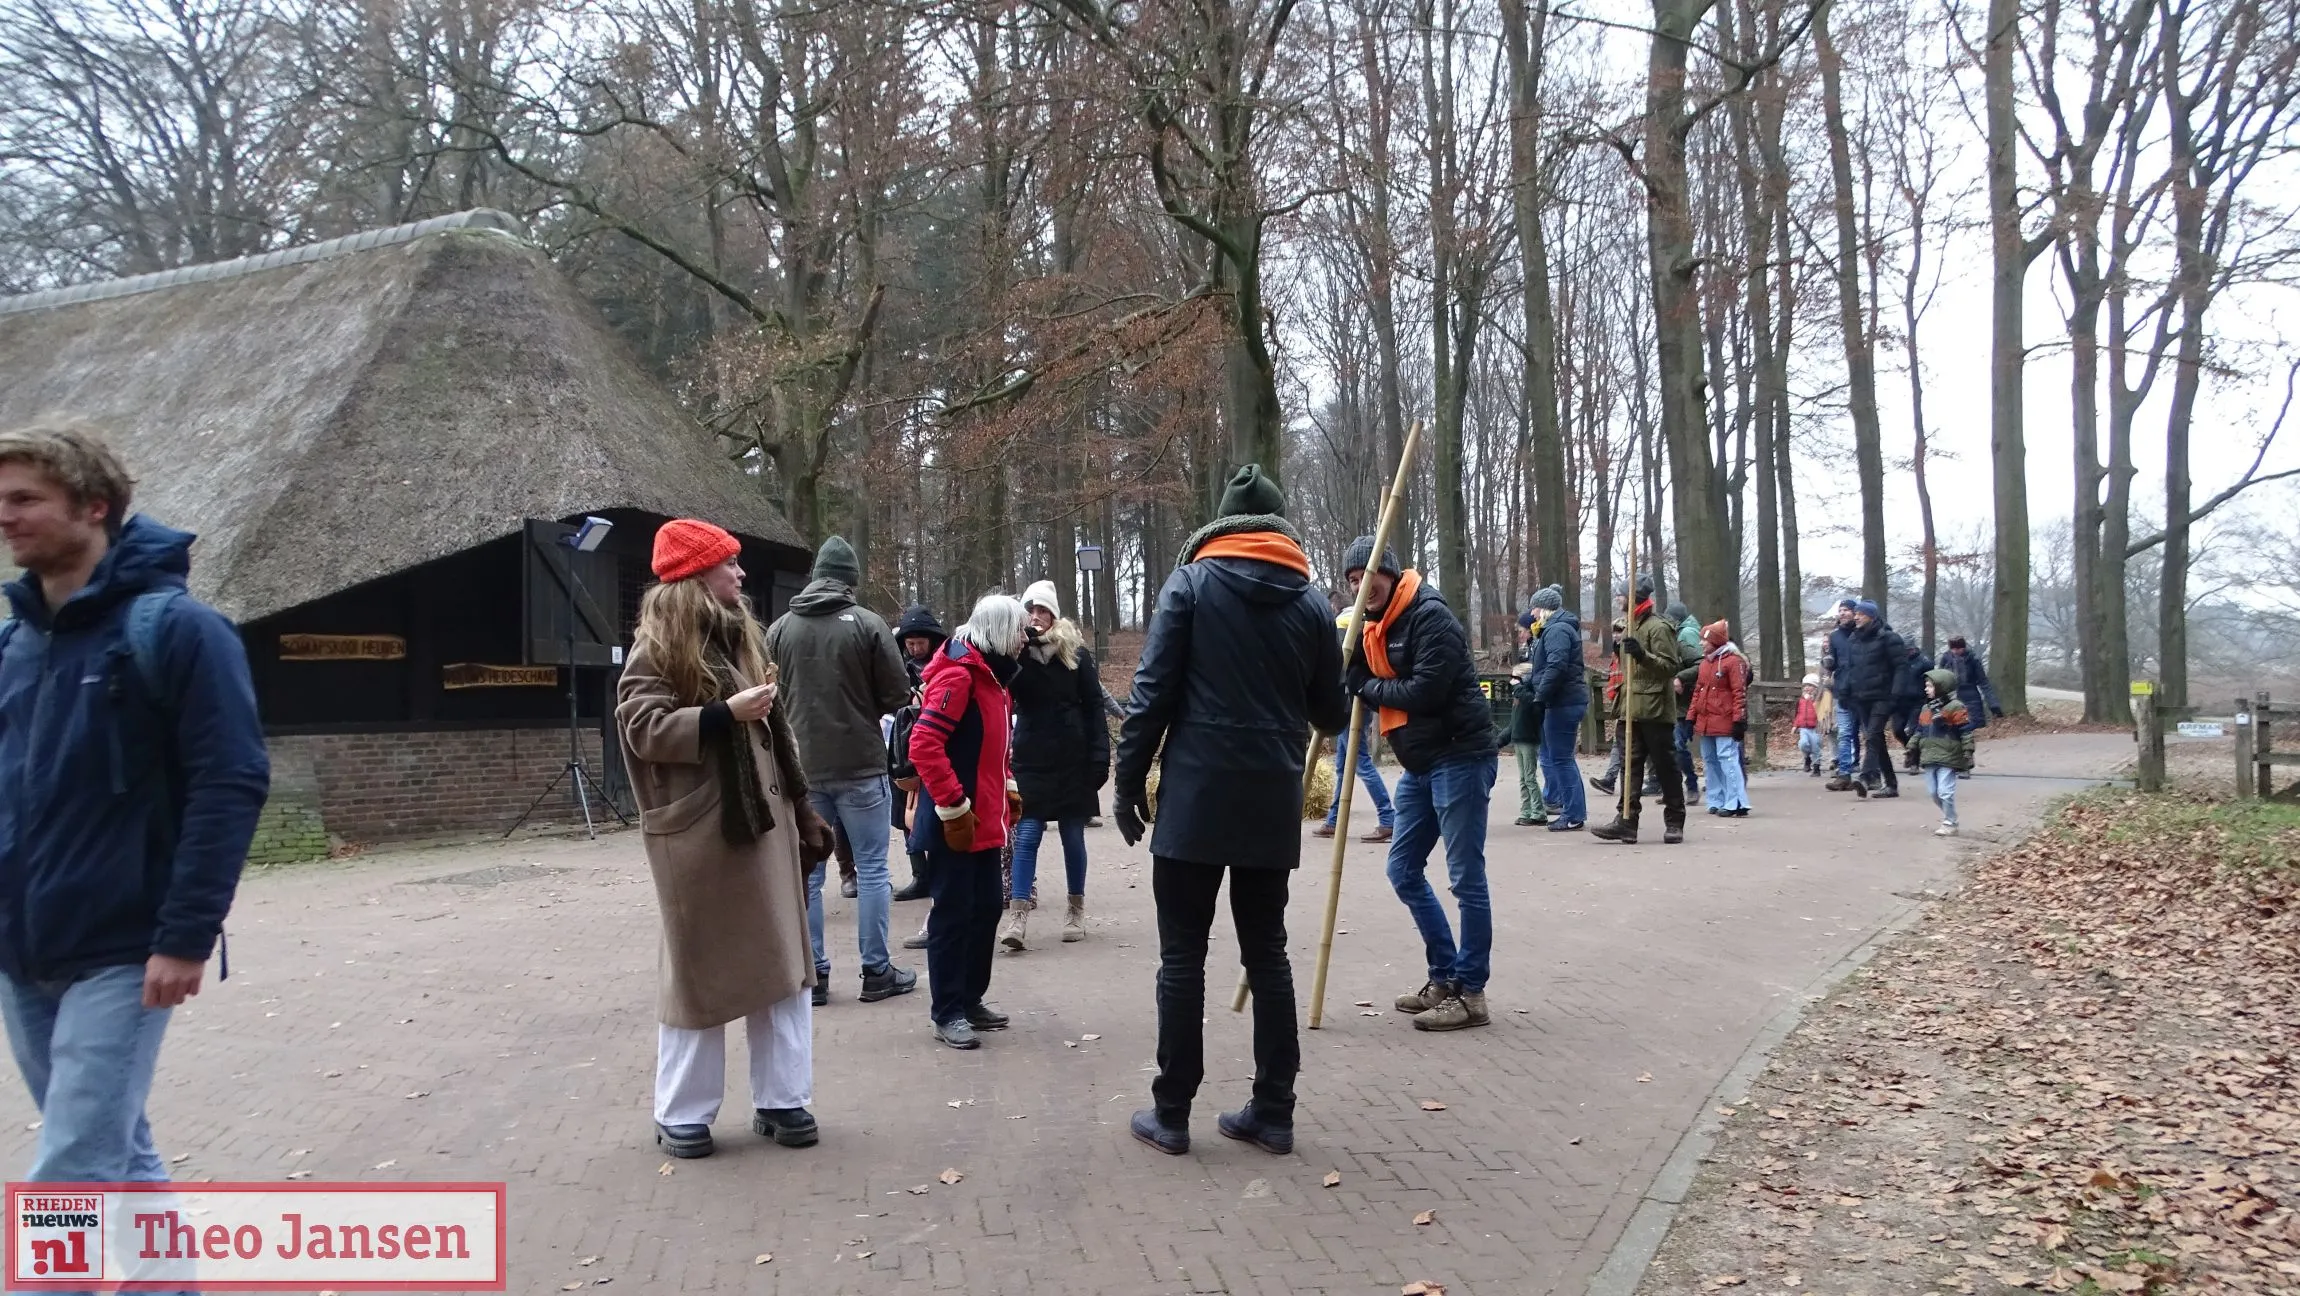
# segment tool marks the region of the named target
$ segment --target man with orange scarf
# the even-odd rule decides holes
[[[1158,1036],[1152,1108],[1135,1113],[1129,1127],[1135,1138],[1169,1155],[1188,1152],[1190,1109],[1204,1073],[1205,960],[1219,893],[1226,879],[1241,959],[1253,994],[1255,1075],[1251,1102],[1216,1122],[1222,1135],[1280,1154],[1291,1151],[1299,1040],[1285,924],[1290,877],[1300,860],[1303,762],[1310,728],[1333,735],[1348,723],[1339,638],[1276,485],[1251,464],[1234,475],[1223,495],[1220,518],[1190,538],[1158,596],[1116,751],[1114,819],[1129,847],[1139,841],[1153,816],[1146,786],[1154,758],[1162,773],[1150,853],[1161,959],[1157,980]]]
[[[1492,923],[1485,856],[1489,804],[1498,768],[1499,739],[1474,666],[1464,628],[1436,589],[1385,549],[1376,559],[1372,536],[1353,541],[1343,567],[1353,593],[1363,583],[1368,623],[1359,653],[1350,662],[1350,690],[1379,713],[1378,724],[1403,768],[1393,798],[1395,831],[1387,867],[1392,887],[1414,918],[1425,945],[1427,978],[1421,989],[1398,998],[1396,1008],[1414,1015],[1417,1030],[1444,1031],[1484,1026],[1490,1021],[1485,994],[1490,965]],[[1445,843],[1450,887],[1461,918],[1459,943],[1425,875],[1430,854],[1441,838]]]

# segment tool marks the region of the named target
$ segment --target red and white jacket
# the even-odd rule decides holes
[[[1014,787],[1010,769],[1011,699],[980,650],[954,636],[929,658],[923,670],[921,710],[910,736],[910,758],[919,775],[924,795],[938,813],[916,815],[909,845],[914,852],[945,846],[941,822],[971,808],[977,821],[972,851],[998,850],[1009,842],[1008,791]]]

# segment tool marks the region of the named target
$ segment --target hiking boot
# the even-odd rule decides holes
[[[1896,788],[1890,786],[1868,793],[1869,797],[1875,799],[1896,799],[1901,795]]]
[[[755,1109],[753,1128],[758,1135],[769,1137],[781,1147],[812,1147],[819,1139],[819,1130],[816,1120],[804,1107],[785,1109]]]
[[[1231,1139],[1251,1144],[1275,1155],[1288,1155],[1294,1150],[1294,1137],[1291,1125],[1266,1120],[1259,1116],[1253,1104],[1249,1103],[1237,1113],[1222,1113],[1217,1120],[1217,1128],[1222,1135]]]
[[[1334,823],[1328,822],[1314,828],[1311,835],[1318,838],[1330,839],[1336,835],[1337,829]]]
[[[829,1000],[827,981],[823,976],[818,975],[818,979],[812,990],[811,1000],[814,1007],[825,1007]]]
[[[927,948],[929,943],[928,928],[923,921],[921,926],[917,933],[904,939],[901,946],[907,950],[919,950]]]
[[[1066,943],[1081,941],[1086,937],[1085,922],[1085,897],[1073,894],[1067,897],[1067,908],[1060,939]]]
[[[1865,780],[1856,780],[1851,784],[1851,788],[1860,799],[1865,799],[1872,794],[1870,786]]]
[[[930,863],[924,854],[914,854],[909,857],[912,873],[910,882],[891,894],[894,902],[906,902],[930,898]]]
[[[890,963],[875,972],[866,970],[863,976],[863,986],[859,997],[863,1003],[874,1002],[909,993],[916,989],[918,980],[916,973]]]
[[[1593,839],[1621,844],[1637,844],[1638,834],[1636,823],[1617,819],[1611,823],[1587,830]]]
[[[1840,791],[1853,790],[1856,786],[1856,782],[1844,775],[1840,774],[1830,778],[1824,785],[1824,789],[1830,791]]]
[[[1365,843],[1372,844],[1383,844],[1392,841],[1394,834],[1394,828],[1390,826],[1380,826],[1364,835],[1360,840]]]
[[[1020,952],[1026,950],[1026,929],[1027,915],[1036,906],[1033,899],[1016,899],[1009,903],[1007,915],[999,936],[999,943],[1009,952]]]
[[[1006,1030],[1010,1024],[1010,1017],[980,1001],[965,1010],[965,1021],[976,1031]]]
[[[1418,1014],[1436,1008],[1450,994],[1450,987],[1445,983],[1430,981],[1418,990],[1398,997],[1395,1001],[1395,1010],[1411,1014]]]
[[[709,1126],[700,1124],[666,1126],[658,1123],[656,1127],[656,1141],[670,1157],[692,1159],[710,1156],[715,1150]]]
[[[1945,821],[1933,832],[1936,837],[1956,837],[1958,833],[1958,825]]]
[[[1682,844],[1684,840],[1684,829],[1682,824],[1666,824],[1663,839],[1664,844]]]
[[[934,1034],[938,1041],[952,1048],[962,1050],[972,1050],[980,1048],[980,1042],[972,1025],[964,1017],[948,1022],[934,1024]]]
[[[1588,780],[1590,788],[1609,796],[1615,794],[1617,787],[1617,780],[1603,777],[1595,777]]]
[[[1452,1031],[1484,1026],[1491,1023],[1485,993],[1463,991],[1448,997],[1432,1011],[1415,1017],[1414,1029],[1426,1031]]]
[[[1165,1124],[1154,1110],[1144,1109],[1134,1113],[1130,1121],[1130,1133],[1139,1141],[1169,1155],[1179,1156],[1188,1153],[1190,1138],[1187,1128],[1176,1128]]]
[[[1537,826],[1543,822],[1521,815],[1515,819],[1514,826],[1521,827],[1528,827]]]

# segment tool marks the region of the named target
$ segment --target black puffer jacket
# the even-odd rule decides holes
[[[1341,646],[1325,596],[1304,575],[1286,566],[1251,558],[1219,557],[1188,561],[1171,573],[1159,595],[1118,745],[1116,783],[1121,798],[1143,793],[1154,756],[1162,768],[1151,847],[1153,855],[1199,863],[1291,869],[1300,863],[1303,760],[1310,727],[1336,734],[1348,723],[1349,707],[1342,690]]]
[[[894,633],[898,648],[902,652],[911,687],[915,693],[921,686],[925,659],[912,659],[905,642],[912,637],[924,637],[932,641],[927,659],[947,641],[948,634],[934,613],[923,604],[912,604],[906,608],[896,626]]]
[[[1499,749],[1490,706],[1480,686],[1463,628],[1434,586],[1424,581],[1409,606],[1388,626],[1386,656],[1397,678],[1384,679],[1373,676],[1367,655],[1361,652],[1350,664],[1350,688],[1370,706],[1406,712],[1407,723],[1385,735],[1403,768],[1419,775],[1452,758],[1490,755]]]
[[[1854,630],[1838,660],[1839,693],[1845,699],[1864,706],[1888,704],[1894,700],[1904,664],[1909,655],[1906,643],[1886,622],[1874,621],[1867,627]]]
[[[1098,813],[1098,793],[1108,779],[1110,760],[1109,738],[1092,653],[1078,648],[1075,666],[1067,667],[1053,653],[1041,662],[1035,649],[1025,651],[1010,690],[1015,724],[1010,765],[1023,801],[1023,817],[1051,822],[1092,817]]]

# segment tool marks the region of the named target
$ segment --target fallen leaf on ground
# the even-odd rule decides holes
[[[191,1153],[180,1153],[170,1158],[171,1164],[180,1164],[190,1160]]]
[[[1085,1034],[1080,1037],[1082,1042],[1094,1042],[1102,1038],[1099,1034]]]
[[[595,1255],[582,1258],[577,1261],[578,1267],[589,1267],[598,1263],[602,1257]]]
[[[1338,1186],[1342,1181],[1342,1175],[1337,1171],[1330,1171],[1324,1177],[1322,1181],[1323,1186],[1331,1188]]]
[[[1421,1110],[1427,1112],[1443,1111],[1448,1109],[1445,1103],[1430,1099],[1422,1099],[1419,1104]]]
[[[753,1265],[764,1265],[770,1263],[774,1258],[772,1253],[762,1253],[754,1258]]]
[[[559,1290],[566,1291],[576,1291],[581,1289],[584,1284],[578,1281],[563,1284]]]
[[[905,1191],[912,1195],[926,1195],[930,1190],[930,1185],[924,1184],[909,1187]]]
[[[1373,1001],[1364,1000],[1354,1001],[1354,1006],[1363,1008],[1373,1006]]]
[[[299,1170],[287,1174],[285,1178],[289,1180],[299,1180],[311,1177],[312,1172],[308,1170]]]
[[[1653,1077],[1650,1072],[1644,1072],[1639,1074],[1636,1078],[1636,1083],[1652,1083]]]
[[[875,1255],[875,1251],[862,1251],[857,1253],[856,1258],[859,1260],[866,1260]]]
[[[1401,1289],[1401,1296],[1444,1296],[1445,1288],[1443,1284],[1423,1280],[1407,1283]]]
[[[1434,1209],[1425,1209],[1414,1216],[1412,1222],[1418,1226],[1427,1226],[1433,1224],[1436,1218],[1436,1213]]]
[[[946,1186],[959,1184],[965,1176],[962,1172],[954,1168],[947,1168],[936,1177]]]
[[[1723,1288],[1744,1285],[1745,1279],[1737,1275],[1723,1275],[1707,1280],[1712,1288]]]
[[[379,1171],[392,1168],[397,1164],[396,1159],[388,1159],[372,1167]]]
[[[410,1100],[423,1098],[429,1096],[429,1091],[423,1090],[417,1090],[404,1095],[405,1098]]]
[[[673,1163],[666,1161],[659,1168],[657,1172],[659,1176],[669,1176],[673,1174],[675,1169]]]

